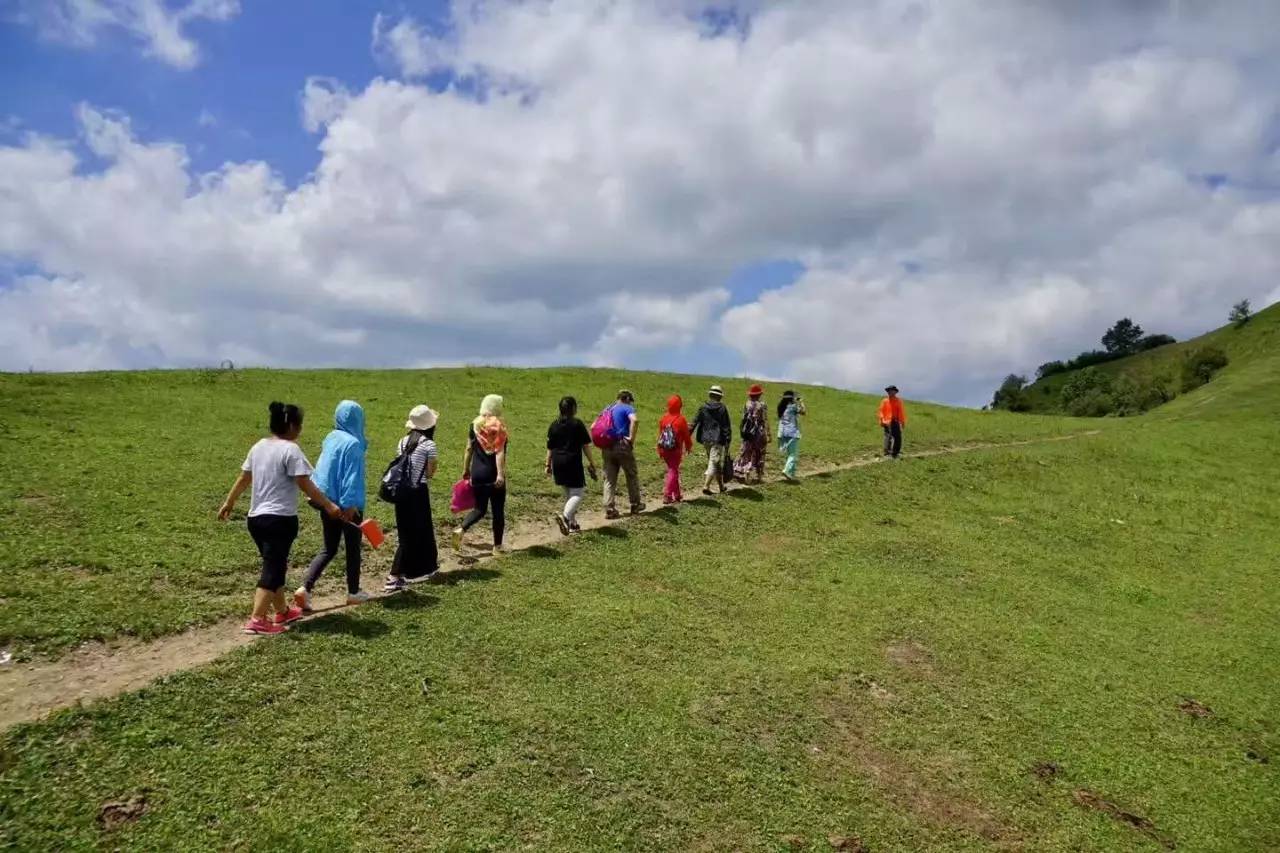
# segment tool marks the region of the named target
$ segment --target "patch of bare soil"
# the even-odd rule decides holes
[[[149,807],[145,795],[139,794],[122,801],[106,802],[101,806],[96,820],[100,828],[105,831],[112,831],[124,825],[134,823],[143,816]]]
[[[1029,772],[1040,780],[1050,782],[1055,780],[1061,773],[1061,768],[1056,762],[1039,762],[1031,767]]]
[[[1207,718],[1215,716],[1212,709],[1196,700],[1188,697],[1180,701],[1177,706],[1180,711],[1190,716],[1198,718]]]
[[[1153,823],[1145,817],[1126,811],[1112,802],[1087,789],[1077,789],[1073,794],[1073,800],[1082,807],[1101,812],[1110,816],[1120,822],[1127,824],[1167,849],[1175,849],[1175,842],[1166,834],[1157,829]]]
[[[209,663],[225,653],[255,640],[239,632],[240,617],[148,642],[125,640],[109,643],[88,643],[60,658],[0,667],[0,730],[41,717],[58,709],[142,687],[163,676]],[[565,540],[550,517],[537,520],[524,520],[511,527],[506,541],[511,550],[535,551],[544,556]],[[480,548],[482,530],[469,535],[465,554],[453,555],[442,547],[442,581],[449,582],[448,575],[500,557]],[[986,449],[1065,441],[1099,434],[1097,429],[1076,434],[1005,443],[978,443],[906,454],[910,457],[928,457]],[[608,520],[602,511],[580,512],[578,519],[583,531],[625,526],[628,519]],[[805,470],[803,476],[813,476],[879,464],[879,455]],[[345,607],[343,597],[334,593],[317,597],[315,619]],[[371,555],[366,572],[372,579],[389,564],[393,542]],[[866,689],[886,701],[893,696],[878,685]],[[679,510],[654,504],[647,512],[670,512]],[[71,567],[72,572],[93,573],[95,566]],[[442,528],[439,542],[444,547],[450,527]],[[454,574],[454,582],[472,577],[465,571]],[[27,496],[34,503],[44,500],[44,495]],[[745,488],[735,482],[729,490]],[[772,476],[764,485],[780,481]]]
[[[905,640],[892,643],[886,647],[885,652],[886,659],[896,667],[922,674],[930,674],[933,669],[933,656],[929,649],[915,641]]]
[[[939,828],[960,831],[977,837],[1002,850],[1023,850],[1021,833],[979,802],[913,766],[902,756],[874,744],[864,731],[868,719],[867,708],[845,689],[822,703],[832,732],[829,741],[809,748],[810,759],[828,762],[836,773],[850,772],[868,779],[894,803],[912,814],[923,823]]]
[[[852,853],[870,853],[870,847],[858,836],[843,836],[833,835],[828,837],[828,843],[832,849]]]

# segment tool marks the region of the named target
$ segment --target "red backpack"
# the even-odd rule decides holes
[[[592,442],[597,448],[605,449],[612,447],[615,441],[612,435],[613,427],[612,404],[601,412],[593,423],[590,432]]]

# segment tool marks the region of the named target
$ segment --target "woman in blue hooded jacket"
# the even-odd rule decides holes
[[[347,604],[358,604],[368,600],[369,595],[360,589],[361,559],[361,531],[358,527],[366,505],[366,478],[365,459],[367,447],[364,412],[359,403],[344,399],[336,408],[334,422],[336,427],[325,437],[313,478],[316,486],[331,500],[341,508],[341,516],[332,518],[321,512],[323,531],[323,548],[311,562],[302,586],[295,593],[295,603],[305,611],[311,610],[310,595],[321,574],[337,553],[340,541],[345,544],[346,560]]]

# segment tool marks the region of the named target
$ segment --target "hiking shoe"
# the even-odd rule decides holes
[[[401,591],[407,588],[407,584],[404,578],[390,575],[384,580],[383,591],[388,593]]]
[[[491,551],[495,554],[505,554],[510,553],[511,550],[509,546],[499,543],[495,543]]]
[[[702,494],[709,497],[713,496],[713,492],[708,488],[702,489]]]
[[[364,603],[370,600],[371,596],[369,593],[362,590],[358,590],[354,593],[348,593],[346,600],[347,605],[356,605]]]
[[[412,577],[406,577],[405,582],[410,585],[414,585],[422,583],[438,583],[444,574],[438,569],[429,573]]]
[[[277,624],[265,618],[254,617],[247,621],[242,630],[244,634],[259,635],[273,635],[283,633],[288,630],[286,626],[281,624]]]
[[[293,595],[293,599],[296,606],[301,609],[304,613],[312,611],[311,596],[310,592],[304,587],[299,588]]]
[[[571,523],[569,528],[571,534],[581,534],[582,530],[581,526],[576,522]]]
[[[646,504],[642,502],[634,505],[630,507],[630,514],[635,515],[644,512],[646,508]]]
[[[611,520],[621,519],[621,513],[614,509],[610,509],[605,511],[605,515],[606,519]]]
[[[451,535],[450,540],[452,547],[455,551],[461,551],[463,542],[463,537],[464,533],[463,529],[460,527],[454,530]]]
[[[295,606],[290,608],[284,613],[275,613],[273,620],[276,625],[286,625],[299,620],[304,616],[303,612],[301,608]]]
[[[566,518],[561,514],[557,514],[555,517],[555,521],[562,535],[568,536],[570,531],[570,525]]]

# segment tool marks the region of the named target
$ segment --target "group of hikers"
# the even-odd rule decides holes
[[[246,634],[279,634],[312,609],[311,592],[340,547],[344,548],[348,604],[359,604],[371,598],[361,587],[361,542],[366,502],[366,460],[365,414],[359,403],[344,399],[335,410],[334,429],[325,437],[317,464],[313,467],[296,442],[303,428],[302,408],[274,401],[269,405],[269,435],[252,446],[217,516],[227,520],[242,492],[252,487],[247,528],[261,556],[261,571]],[[585,496],[587,475],[599,478],[592,447],[600,449],[604,480],[604,510],[608,520],[621,517],[617,504],[618,480],[625,477],[630,514],[644,511],[635,452],[639,425],[633,392],[623,389],[589,427],[578,417],[578,402],[570,395],[559,400],[559,415],[547,429],[545,471],[561,489],[566,501],[554,520],[565,537],[581,531],[577,516]],[[728,481],[763,482],[770,434],[763,387],[750,386],[737,431],[742,444],[735,459],[730,452],[734,430],[721,385],[712,385],[691,424],[683,414],[683,398],[672,395],[657,426],[656,452],[666,465],[663,504],[683,502],[680,467],[697,442],[705,448],[707,465],[700,484],[704,496],[726,491]],[[395,457],[383,477],[380,495],[395,506],[397,545],[383,591],[393,592],[440,577],[439,555],[432,518],[429,482],[437,474],[438,450],[434,439],[439,414],[423,403],[410,410]],[[468,511],[451,536],[451,547],[461,552],[467,531],[490,515],[495,553],[504,551],[508,431],[503,415],[504,398],[493,393],[484,397],[469,429],[461,480],[455,486],[451,508]],[[291,599],[285,594],[289,554],[298,533],[298,493],[320,514],[323,544]],[[790,482],[797,479],[802,418],[807,412],[803,398],[787,389],[776,404],[778,448],[784,459],[781,475]],[[906,414],[896,386],[889,386],[877,413],[884,432],[884,456],[899,459]]]

